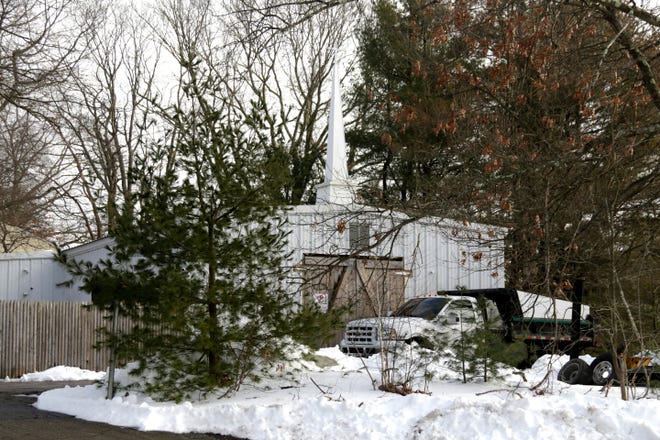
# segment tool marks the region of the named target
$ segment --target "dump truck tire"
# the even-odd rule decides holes
[[[558,380],[570,384],[581,384],[585,385],[589,384],[591,380],[592,372],[588,364],[583,359],[575,358],[567,362],[560,370],[558,374]]]
[[[594,384],[599,385],[605,385],[615,378],[615,372],[613,364],[613,357],[611,353],[606,353],[599,356],[591,363],[590,367],[592,371],[592,379]]]

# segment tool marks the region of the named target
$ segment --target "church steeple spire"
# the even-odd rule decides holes
[[[325,176],[324,182],[317,186],[317,204],[328,203],[345,205],[353,202],[353,195],[349,183],[346,148],[344,129],[341,96],[339,70],[335,62],[333,69],[332,87],[330,103],[327,142]]]

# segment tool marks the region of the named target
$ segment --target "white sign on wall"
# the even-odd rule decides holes
[[[328,308],[328,295],[324,293],[317,293],[313,295],[316,303],[319,307],[322,312],[327,312]]]

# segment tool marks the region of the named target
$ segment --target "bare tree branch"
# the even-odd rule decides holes
[[[88,20],[89,13],[77,0],[66,0],[55,2],[44,0],[1,0],[0,8],[0,110],[11,104],[37,114],[40,110],[37,106],[51,102],[50,90],[66,81],[74,67],[82,57],[85,46],[84,36],[94,24],[94,20]],[[84,20],[77,20],[82,16]]]
[[[620,21],[616,13],[617,9],[613,7],[608,7],[603,9],[603,15],[616,33],[617,39],[630,55],[640,72],[642,81],[656,108],[660,111],[660,88],[655,77],[655,73],[650,64],[648,59],[637,46]]]
[[[586,0],[585,3],[589,6],[597,6],[600,8],[615,10],[635,17],[652,26],[656,27],[660,27],[660,18],[651,11],[645,9],[637,6],[636,2],[631,0],[626,1],[618,0]]]

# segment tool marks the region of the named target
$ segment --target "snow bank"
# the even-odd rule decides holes
[[[230,399],[210,398],[197,402],[158,402],[138,393],[121,394],[110,401],[104,399],[106,389],[95,386],[67,388],[48,391],[41,395],[35,405],[40,409],[65,413],[84,419],[145,430],[160,430],[178,433],[189,432],[217,433],[255,439],[457,439],[554,439],[558,438],[641,439],[660,439],[660,400],[656,397],[633,401],[621,401],[615,389],[605,396],[598,387],[572,386],[555,381],[556,373],[568,357],[543,357],[530,369],[519,374],[508,370],[504,380],[463,384],[453,379],[433,380],[428,386],[430,394],[417,393],[404,396],[374,390],[370,378],[378,379],[379,355],[362,360],[344,355],[336,348],[319,350],[316,354],[335,361],[322,368],[307,362],[294,362],[276,368],[280,374],[257,384],[247,384]],[[546,382],[536,390],[529,389],[544,378]]]
[[[98,372],[82,369],[75,367],[61,366],[57,366],[52,368],[39,372],[25,374],[17,379],[12,379],[6,378],[5,381],[28,382],[59,381],[70,381],[93,380],[97,381],[105,379],[106,372]]]

